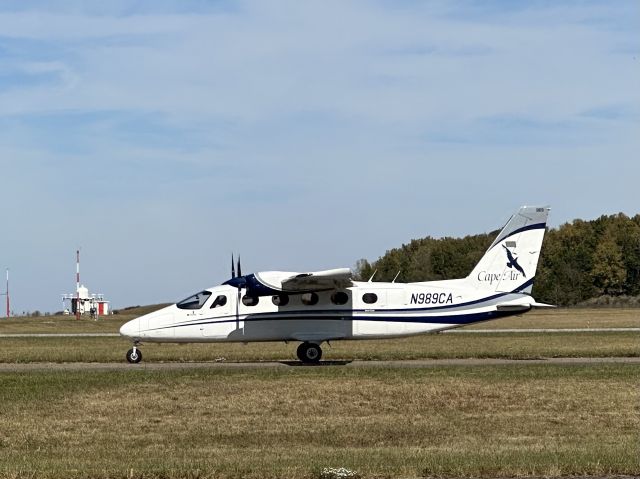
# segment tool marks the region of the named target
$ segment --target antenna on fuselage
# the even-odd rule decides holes
[[[397,273],[392,281],[392,283],[395,283],[396,279],[397,279],[401,272],[401,270],[399,270],[398,273]]]
[[[368,282],[372,282],[372,281],[378,270],[376,269],[371,276],[368,281]]]

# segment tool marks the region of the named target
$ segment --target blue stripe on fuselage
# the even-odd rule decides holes
[[[299,310],[283,312],[271,312],[248,314],[244,315],[239,319],[233,314],[212,318],[207,318],[151,329],[149,331],[200,325],[229,323],[239,321],[300,320],[355,320],[401,322],[416,322],[431,323],[462,324],[492,319],[492,316],[485,319],[462,319],[458,320],[455,318],[465,318],[499,312],[495,311],[455,315],[429,316],[404,316],[402,313],[409,313],[439,311],[475,305],[494,300],[501,297],[519,292],[533,283],[533,277],[511,292],[500,293],[476,300],[458,304],[442,306],[419,308],[385,309],[366,309],[318,310],[313,311],[305,310]],[[496,317],[516,314],[500,312]],[[401,313],[391,316],[383,316],[390,313]],[[362,315],[360,313],[378,313],[376,314]],[[494,306],[494,304],[488,304],[485,306]]]
[[[435,324],[450,324],[461,325],[490,320],[517,314],[521,314],[526,311],[513,312],[503,311],[488,311],[484,312],[456,315],[432,316],[405,316],[401,315],[395,316],[366,315],[358,316],[320,315],[314,315],[306,314],[304,318],[283,316],[277,317],[272,316],[266,317],[260,313],[247,316],[238,320],[237,318],[218,320],[220,319],[202,320],[202,322],[170,326],[146,330],[150,331],[191,326],[200,326],[212,324],[221,324],[234,323],[238,321],[243,321],[246,328],[246,323],[272,321],[305,321],[310,320],[333,321],[364,321],[400,323],[398,322],[412,323]]]

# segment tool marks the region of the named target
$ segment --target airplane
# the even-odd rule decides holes
[[[303,363],[318,363],[322,356],[321,344],[332,341],[396,338],[440,331],[527,312],[533,308],[554,306],[536,302],[531,294],[550,208],[523,206],[512,216],[468,276],[460,279],[408,283],[355,281],[349,268],[312,272],[294,272],[268,271],[242,275],[239,257],[236,274],[232,256],[232,277],[221,285],[203,290],[177,303],[125,323],[120,330],[121,335],[133,341],[133,346],[126,354],[127,362],[138,363],[143,359],[139,345],[143,342],[181,343],[290,341],[300,342],[296,354]]]

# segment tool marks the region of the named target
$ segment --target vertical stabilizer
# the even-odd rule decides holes
[[[530,294],[537,267],[549,212],[549,207],[525,207],[513,215],[491,245],[478,264],[467,278],[467,282],[475,288],[499,292],[524,292]]]

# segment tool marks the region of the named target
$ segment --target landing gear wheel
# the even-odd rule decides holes
[[[136,347],[135,346],[127,352],[126,357],[128,362],[134,364],[140,363],[142,359],[142,354],[140,350]]]
[[[297,355],[300,360],[304,363],[318,363],[322,356],[322,351],[320,345],[307,342],[303,342],[305,343],[300,344],[297,350]]]

